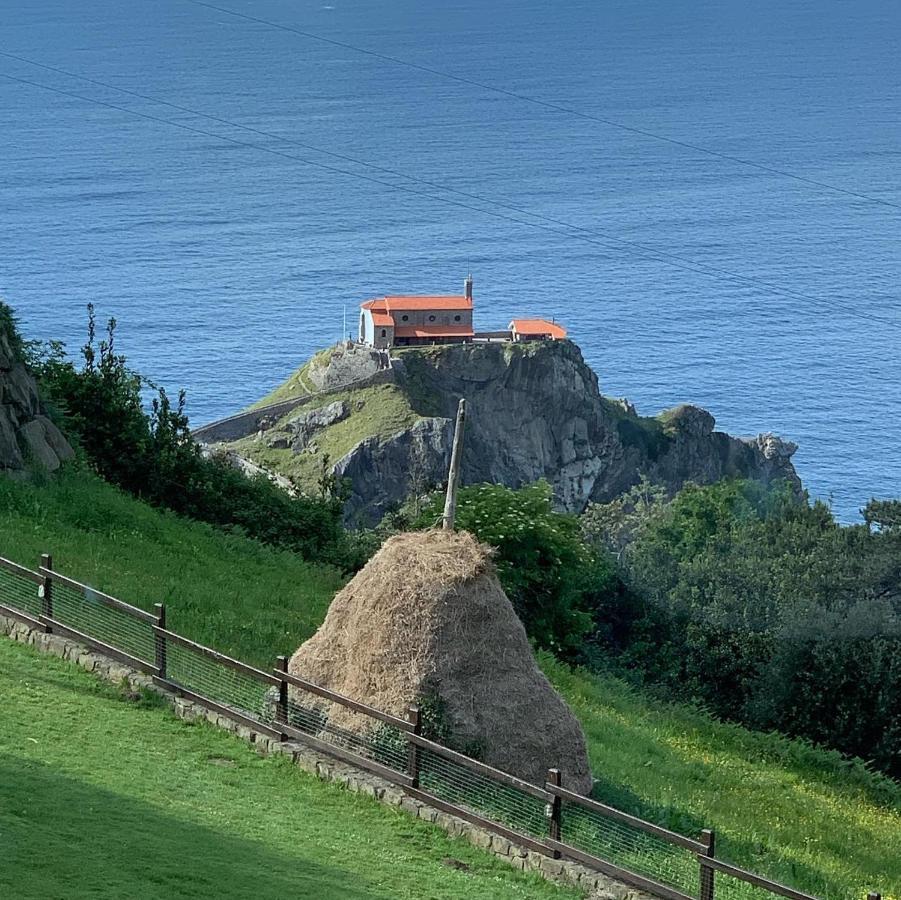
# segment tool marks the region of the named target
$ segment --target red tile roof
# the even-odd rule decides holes
[[[410,337],[437,338],[442,337],[471,337],[474,333],[471,325],[414,325],[412,326],[400,326],[395,329],[395,337],[399,338]]]
[[[394,326],[394,320],[392,316],[386,313],[377,311],[372,311],[372,317],[374,326],[379,327]]]
[[[425,310],[471,310],[473,305],[472,300],[464,296],[388,296],[370,300],[362,303],[360,308],[385,312],[396,310],[418,311]]]
[[[510,328],[520,334],[526,336],[542,336],[547,335],[555,339],[565,339],[567,335],[565,328],[548,320],[542,319],[514,319],[510,324]]]

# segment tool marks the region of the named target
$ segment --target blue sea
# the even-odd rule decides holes
[[[1,0],[0,10],[0,252],[0,295],[17,310],[27,335],[82,344],[87,303],[119,321],[119,346],[138,370],[173,389],[186,387],[192,420],[198,424],[241,408],[272,388],[314,351],[353,329],[360,300],[384,293],[458,293],[467,272],[474,273],[477,328],[502,328],[514,314],[553,316],[566,325],[610,396],[626,396],[646,415],[683,401],[710,408],[720,428],[742,436],[772,430],[800,444],[795,463],[812,495],[830,500],[841,519],[852,522],[869,496],[901,495],[901,62],[901,6],[896,1],[580,0],[461,0],[413,3],[408,0],[210,0],[216,8],[189,0]]]

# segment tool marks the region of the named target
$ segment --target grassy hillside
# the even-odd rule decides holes
[[[83,472],[69,471],[41,487],[0,479],[0,554],[35,568],[41,552],[51,552],[58,571],[150,610],[155,602],[167,603],[170,627],[231,654],[270,667],[275,654],[290,652],[316,629],[342,579],[337,570],[308,563],[297,556],[148,506]]]
[[[741,726],[721,723],[693,708],[648,699],[619,680],[571,670],[548,656],[541,656],[542,667],[579,717],[587,736],[593,771],[598,781],[595,794],[612,805],[691,836],[706,826],[716,830],[719,856],[826,898],[863,898],[869,890],[881,890],[884,898],[901,898],[901,786],[886,777],[868,771],[863,764],[782,736],[749,731]]]
[[[280,758],[261,758],[240,740],[208,725],[183,723],[154,697],[136,701],[76,667],[4,639],[0,643],[0,686],[4,726],[0,733],[0,833],[3,837],[0,895],[21,900],[100,898],[267,898],[306,897],[326,900],[376,898],[574,898],[576,894],[514,870],[482,851],[370,799],[324,783]],[[451,867],[444,860],[458,860],[462,868]]]
[[[901,787],[835,755],[778,737],[719,723],[694,710],[649,700],[612,678],[589,677],[544,658],[545,670],[573,707],[585,727],[601,795],[621,807],[691,834],[706,826],[717,829],[722,856],[828,898],[860,898],[870,889],[882,890],[884,898],[901,899]],[[0,480],[0,554],[31,563],[43,549],[55,552],[59,569],[145,607],[162,599],[170,604],[170,623],[178,631],[266,667],[277,653],[290,652],[315,629],[340,581],[335,572],[148,508],[87,476],[69,473],[56,483],[35,487]]]
[[[327,455],[333,464],[363,440],[371,436],[388,437],[414,424],[420,417],[403,391],[393,384],[384,384],[348,391],[338,391],[323,397],[322,401],[292,412],[283,417],[282,422],[304,412],[338,401],[345,401],[350,412],[346,418],[317,432],[313,440],[317,448],[317,453],[304,452],[296,453],[290,449],[271,448],[254,435],[229,445],[239,453],[270,470],[295,479],[307,490],[315,490],[322,471],[323,458]],[[280,432],[280,423],[276,423],[266,434],[267,440]]]

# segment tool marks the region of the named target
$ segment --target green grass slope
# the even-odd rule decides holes
[[[212,645],[225,652],[270,668],[276,654],[291,652],[318,627],[332,597],[344,582],[338,572],[330,567],[313,565],[292,554],[145,505],[85,472],[69,470],[43,485],[19,483],[0,477],[0,555],[36,569],[41,552],[51,552],[58,571],[148,610],[157,602],[166,602],[170,626],[196,640]]]
[[[579,718],[586,733],[598,797],[619,808],[685,834],[697,835],[702,827],[717,831],[718,856],[826,898],[864,898],[869,890],[881,890],[884,900],[901,898],[901,786],[886,777],[870,772],[863,764],[782,736],[749,731],[741,726],[719,722],[698,710],[647,698],[616,678],[575,671],[543,654],[541,666]]]
[[[137,702],[74,666],[4,639],[0,644],[0,689],[4,726],[0,733],[0,833],[3,843],[0,896],[25,900],[100,898],[270,898],[303,897],[321,900],[362,900],[366,898],[564,898],[577,894],[514,870],[468,844],[393,809],[302,772],[282,758],[261,758],[240,740],[206,724],[184,723],[154,697]],[[458,860],[467,869],[450,867],[445,860]]]
[[[269,447],[255,435],[233,442],[229,446],[243,456],[270,470],[295,479],[304,490],[315,491],[322,474],[323,460],[326,456],[334,464],[362,441],[371,437],[387,438],[412,425],[420,418],[403,391],[394,384],[381,384],[352,390],[331,392],[299,411],[307,412],[337,401],[346,401],[349,412],[346,418],[318,431],[313,439],[317,449],[317,453],[305,452],[296,453],[290,449]],[[281,423],[297,415],[297,409],[282,417],[265,435],[270,437],[280,431]]]
[[[718,722],[694,710],[647,699],[613,678],[585,675],[543,658],[545,670],[584,724],[601,796],[617,806],[686,833],[696,834],[702,826],[716,829],[723,857],[827,898],[862,898],[868,890],[881,890],[884,898],[901,899],[901,787],[856,763],[794,741]],[[171,627],[191,637],[267,668],[276,654],[290,652],[315,630],[341,580],[335,571],[310,565],[294,557],[146,507],[89,476],[75,472],[39,487],[0,480],[0,554],[33,565],[40,551],[53,551],[59,570],[146,608],[161,600],[169,603]]]

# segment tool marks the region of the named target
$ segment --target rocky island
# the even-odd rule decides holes
[[[602,396],[597,378],[574,343],[564,340],[526,343],[492,342],[397,348],[388,354],[355,343],[343,344],[317,354],[282,385],[250,410],[198,429],[194,436],[212,452],[225,452],[248,471],[266,471],[289,487],[312,490],[325,472],[347,480],[350,488],[345,517],[349,523],[372,524],[411,493],[442,484],[447,468],[457,399],[466,397],[469,411],[462,475],[463,483],[491,482],[516,487],[542,478],[550,482],[560,508],[580,513],[589,501],[606,502],[627,490],[643,476],[675,493],[687,482],[709,483],[731,475],[766,482],[788,480],[797,491],[802,486],[790,459],[797,446],[769,433],[745,440],[715,430],[715,417],[703,409],[684,404],[654,417],[640,416],[628,402]]]

